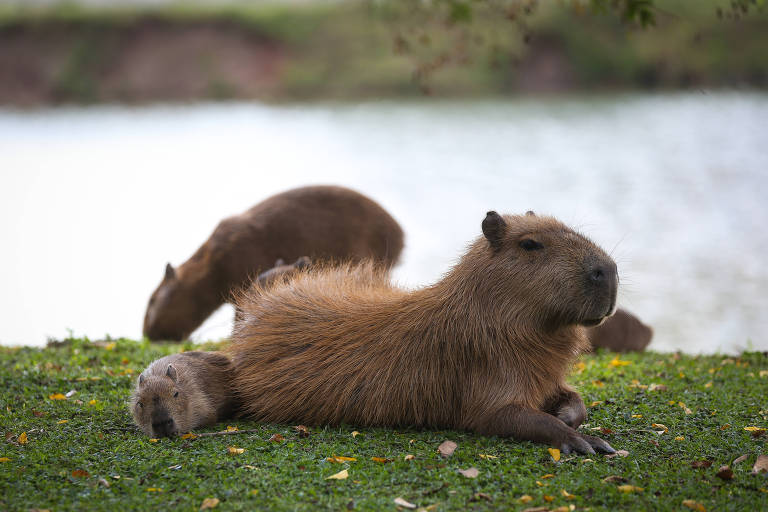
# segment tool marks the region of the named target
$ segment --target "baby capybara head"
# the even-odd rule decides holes
[[[174,436],[189,429],[189,423],[187,419],[188,401],[185,391],[177,386],[177,373],[173,365],[168,365],[166,373],[161,376],[140,374],[137,386],[131,400],[131,408],[135,422],[149,436],[154,438]]]
[[[165,275],[162,281],[150,298],[145,315],[143,329],[144,336],[152,340],[168,340],[177,341],[185,339],[199,326],[197,311],[198,305],[194,298],[194,294],[187,290],[185,285],[178,277],[174,268],[169,263],[166,267]]]
[[[512,307],[526,309],[525,313],[542,325],[555,327],[572,324],[588,326],[598,325],[615,311],[618,282],[617,267],[611,257],[590,240],[551,217],[538,216],[531,212],[520,216],[502,215],[490,210],[482,222],[487,266],[486,286],[490,287],[494,297]]]

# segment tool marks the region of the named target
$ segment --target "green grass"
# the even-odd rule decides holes
[[[153,359],[181,349],[180,345],[164,345],[118,340],[110,344],[73,340],[61,346],[45,349],[0,347],[0,425],[5,436],[0,463],[0,510],[88,510],[199,509],[205,498],[219,498],[218,510],[262,509],[277,510],[394,510],[397,496],[430,510],[521,510],[544,505],[554,510],[572,505],[578,510],[686,510],[682,500],[696,500],[708,510],[764,510],[768,504],[768,475],[750,474],[757,455],[767,453],[766,436],[754,437],[744,427],[768,427],[768,354],[746,353],[735,359],[722,356],[695,357],[650,353],[621,356],[603,353],[583,357],[570,379],[580,390],[590,410],[584,432],[596,428],[611,429],[600,434],[616,448],[629,451],[628,457],[565,456],[556,464],[545,446],[451,431],[390,430],[346,427],[312,427],[310,437],[303,438],[288,425],[260,425],[244,420],[227,423],[243,429],[259,429],[254,433],[186,439],[163,439],[153,443],[133,426],[126,405],[135,376]],[[717,468],[747,453],[748,459],[734,466],[734,479],[728,482],[716,477]],[[624,493],[603,478],[616,474],[643,491]],[[435,451],[446,438],[459,444],[454,456],[443,460]],[[357,458],[339,465],[325,460],[334,454]],[[471,467],[480,469],[477,479],[466,478],[457,471]],[[348,469],[346,480],[326,480],[326,476]],[[693,469],[691,461],[710,460],[712,467]],[[51,400],[50,395],[75,391],[67,400]],[[229,445],[246,449],[241,455],[227,455]],[[280,433],[286,439],[270,443],[271,435]],[[371,456],[393,459],[385,463],[373,461]],[[533,499],[524,505],[519,498],[525,494]],[[650,384],[667,386],[661,390],[650,390]],[[27,443],[18,442],[26,432]],[[226,423],[209,430],[222,430]]]

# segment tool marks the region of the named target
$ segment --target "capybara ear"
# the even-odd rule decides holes
[[[285,263],[283,259],[281,258],[280,258],[275,261],[274,267],[283,266]]]
[[[534,211],[530,210],[529,210],[526,212],[526,216],[535,216],[535,215]]]
[[[294,264],[292,265],[297,269],[302,269],[307,267],[311,265],[311,260],[310,258],[306,256],[301,256],[303,257],[298,258]]]
[[[489,242],[491,246],[495,251],[501,249],[503,236],[507,228],[506,223],[502,217],[495,211],[488,211],[482,223],[482,230],[485,237]]]
[[[175,271],[171,264],[167,263],[165,270],[165,278],[166,280],[170,280],[175,278]]]
[[[166,372],[166,376],[170,378],[174,382],[178,381],[177,380],[177,373],[175,367],[171,364],[169,364]]]
[[[144,383],[146,379],[144,374],[142,372],[139,376],[139,386],[142,386]]]

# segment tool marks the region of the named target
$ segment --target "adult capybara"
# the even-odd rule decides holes
[[[490,211],[482,222],[483,234],[439,283],[410,292],[391,285],[387,272],[370,263],[298,271],[289,281],[266,288],[254,286],[237,300],[242,314],[233,331],[230,351],[235,369],[234,385],[244,414],[260,421],[311,424],[349,424],[367,426],[406,426],[458,429],[547,443],[567,452],[615,451],[605,441],[575,431],[587,413],[580,396],[564,382],[573,357],[589,346],[583,327],[597,325],[614,312],[618,282],[616,266],[610,257],[592,242],[551,217],[501,215]]]
[[[151,340],[180,340],[189,336],[210,314],[231,297],[232,292],[247,287],[251,279],[272,266],[279,257],[291,262],[302,256],[309,256],[314,261],[357,261],[372,259],[390,267],[396,263],[403,246],[403,233],[397,222],[376,202],[352,190],[333,186],[314,186],[295,189],[270,197],[242,214],[222,220],[210,237],[191,258],[177,268],[167,265],[164,279],[151,296],[144,319],[143,334]]]
[[[587,329],[587,334],[593,348],[605,348],[617,352],[643,351],[652,339],[653,331],[651,327],[645,324],[638,318],[632,314],[622,309],[617,309],[616,313],[609,319],[599,326]]]
[[[233,416],[237,408],[231,385],[232,381],[232,366],[228,357],[222,353],[192,351],[163,357],[151,363],[147,369],[140,374],[130,404],[135,423],[148,435],[155,438],[179,434],[200,426],[209,425]]]

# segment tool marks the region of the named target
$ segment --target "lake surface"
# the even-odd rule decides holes
[[[458,102],[439,101],[269,106],[248,103],[130,108],[105,107],[0,112],[0,343],[40,345],[49,337],[74,335],[139,337],[147,299],[163,275],[165,263],[181,264],[205,240],[221,218],[241,212],[267,196],[295,186],[321,183],[346,185],[377,199],[403,226],[408,240],[395,279],[410,288],[437,281],[479,232],[486,211],[551,213],[584,232],[613,254],[618,263],[622,284],[619,303],[656,328],[652,349],[694,352],[736,352],[746,348],[768,350],[768,228],[768,95],[747,93],[687,94]],[[193,336],[196,340],[225,337],[231,328],[231,307],[219,309]]]

